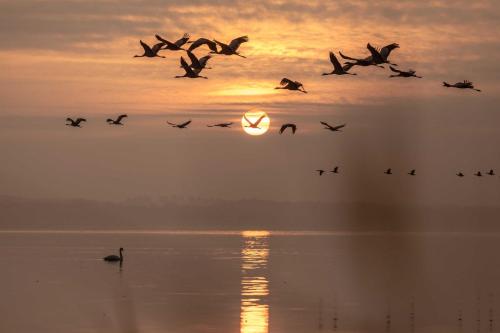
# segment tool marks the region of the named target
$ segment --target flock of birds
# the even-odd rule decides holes
[[[315,170],[319,176],[322,176],[325,172],[329,172],[335,174],[339,174],[340,172],[339,166],[335,166],[332,170],[318,169]],[[478,177],[483,177],[483,175],[493,176],[497,175],[496,174],[493,169],[491,169],[483,174],[480,170],[472,174],[475,176]],[[393,172],[392,168],[389,168],[384,171],[384,174],[388,175],[392,175],[394,173]],[[413,169],[406,173],[411,176],[416,176],[416,169]],[[455,174],[458,177],[465,177],[465,175],[463,172],[459,172]]]
[[[249,41],[248,36],[237,37],[227,44],[214,39],[210,39],[202,37],[191,42],[190,35],[186,33],[178,40],[172,42],[156,34],[157,43],[151,46],[140,40],[140,44],[145,52],[141,55],[137,55],[133,57],[166,58],[159,52],[164,51],[185,51],[190,61],[190,65],[182,55],[180,59],[180,67],[184,69],[184,75],[178,75],[174,78],[209,78],[199,74],[205,69],[212,69],[206,66],[213,55],[224,55],[228,56],[235,55],[243,58],[247,58],[238,51],[242,44]],[[360,57],[349,56],[339,51],[340,57],[346,61],[342,64],[333,52],[329,51],[329,59],[333,67],[331,72],[322,73],[323,76],[332,75],[358,75],[349,71],[356,66],[363,67],[374,66],[383,69],[386,64],[393,73],[389,78],[399,77],[406,78],[420,78],[413,69],[403,70],[397,69],[398,65],[390,61],[389,57],[392,51],[400,47],[397,43],[389,44],[379,49],[368,43],[366,47],[370,53]],[[280,89],[296,91],[307,93],[302,83],[285,77],[275,89]],[[481,90],[475,88],[471,81],[465,80],[452,84],[444,81],[443,86],[448,88],[469,89],[480,92]],[[267,115],[263,115],[254,121],[244,116],[248,128],[260,129],[259,125]],[[334,132],[340,131],[347,124],[331,125],[324,121],[320,121],[324,129]],[[73,127],[81,127],[82,122],[86,122],[86,118],[79,118],[73,119],[68,117],[66,125]],[[279,130],[279,134],[283,134],[288,128],[294,135],[298,127],[293,123],[284,123]],[[181,123],[174,123],[167,121],[168,125],[180,129],[187,129],[193,120],[188,120]],[[122,120],[128,116],[123,114],[114,119],[106,119],[107,124],[123,126]],[[192,52],[205,45],[209,49],[209,53],[199,58]],[[230,128],[233,123],[228,122],[206,125],[209,127]],[[330,172],[334,174],[339,174],[339,167],[335,166]],[[316,171],[320,177],[327,171],[323,169],[317,169]],[[392,176],[392,169],[388,168],[384,173]],[[416,169],[408,172],[410,176],[416,176]],[[483,177],[481,170],[473,174],[478,177]],[[486,175],[495,176],[494,170],[490,170]],[[462,172],[458,172],[456,176],[461,177],[465,176]]]

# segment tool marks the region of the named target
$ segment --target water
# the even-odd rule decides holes
[[[500,248],[500,234],[443,233],[359,233],[271,232],[262,230],[239,232],[152,232],[0,232],[0,332],[142,332],[217,333],[320,332],[496,332],[497,313],[496,300],[499,296],[500,264],[497,259]],[[117,252],[120,246],[125,248],[123,265],[102,262],[101,257]]]

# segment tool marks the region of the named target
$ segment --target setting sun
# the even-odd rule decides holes
[[[256,136],[261,135],[267,132],[269,128],[270,124],[270,119],[267,114],[263,111],[257,110],[253,110],[245,113],[241,120],[244,131],[248,134]]]

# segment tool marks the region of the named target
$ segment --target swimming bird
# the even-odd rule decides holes
[[[212,57],[211,55],[207,55],[202,57],[198,59],[191,51],[186,51],[191,61],[191,64],[189,65],[192,69],[196,71],[200,71],[203,69],[212,69],[208,67],[206,67],[208,60]]]
[[[495,173],[493,169],[490,169],[490,171],[486,173],[489,175],[492,176],[496,175],[495,174]]]
[[[84,118],[77,118],[76,120],[72,120],[74,119],[68,117],[66,120],[69,123],[66,123],[66,126],[79,127],[79,128],[81,127],[80,123],[82,122],[86,122],[87,120]]]
[[[267,115],[262,115],[257,121],[253,122],[251,122],[244,114],[244,119],[249,123],[248,127],[246,124],[245,127],[260,129],[260,127],[258,127],[260,123],[266,116]]]
[[[175,78],[185,78],[183,77],[192,78],[199,78],[208,79],[208,77],[203,76],[199,75],[203,68],[199,69],[196,69],[196,70],[190,67],[182,56],[180,57],[180,61],[181,67],[185,70],[185,74],[181,76],[175,76]]]
[[[168,124],[175,128],[183,129],[187,129],[187,126],[193,121],[189,120],[185,122],[180,124],[170,123],[172,122],[167,121]]]
[[[174,51],[183,50],[185,49],[181,47],[188,42],[190,37],[189,34],[185,33],[182,38],[179,39],[173,43],[161,37],[160,35],[156,34],[155,37],[165,45],[167,45],[162,49],[165,50],[169,50]]]
[[[282,134],[287,128],[291,128],[292,132],[292,134],[296,134],[295,133],[297,129],[297,128],[296,124],[291,123],[287,123],[282,125],[279,131],[279,134]]]
[[[293,81],[287,78],[283,78],[280,82],[281,87],[275,87],[275,89],[283,89],[301,91],[299,92],[307,93],[307,91],[305,91],[303,84],[297,81]]]
[[[413,169],[407,174],[412,176],[416,175],[416,171],[417,170]]]
[[[329,56],[330,56],[330,60],[334,67],[334,69],[329,73],[324,73],[322,74],[323,76],[328,75],[334,75],[332,74],[339,75],[358,75],[355,73],[349,73],[348,70],[353,66],[342,66],[336,57],[334,53],[330,51]]]
[[[314,171],[318,172],[319,176],[322,176],[325,171],[325,170],[322,169],[318,169]]]
[[[247,58],[238,52],[237,51],[241,44],[249,41],[249,40],[248,36],[242,36],[232,40],[229,44],[229,45],[218,41],[214,39],[214,41],[221,49],[215,53],[219,54],[226,55],[235,55],[239,56],[243,58]]]
[[[474,174],[474,175],[478,177],[482,177],[482,173],[479,171]]]
[[[155,57],[166,58],[163,56],[158,55],[158,53],[165,44],[163,43],[159,43],[155,44],[152,48],[141,40],[140,39],[140,44],[141,44],[144,50],[144,54],[142,55],[134,55],[134,57],[148,57],[152,58]]]
[[[124,125],[121,121],[122,119],[128,117],[127,114],[121,114],[123,115],[119,115],[116,120],[109,118],[105,121],[108,122],[109,125]]]
[[[119,256],[115,255],[109,255],[103,258],[104,261],[115,262],[122,262],[123,260],[123,255],[122,253],[124,249],[120,247],[119,252]]]
[[[454,84],[450,84],[446,82],[443,82],[443,86],[448,87],[456,88],[461,89],[471,89],[480,92],[482,91],[474,87],[472,82],[467,80],[462,81],[464,82],[458,82]]]
[[[393,169],[389,168],[383,173],[390,175],[392,174],[392,170]]]
[[[217,48],[217,44],[213,41],[206,38],[200,38],[198,39],[192,43],[188,49],[188,51],[192,52],[195,49],[203,45],[207,45],[208,47],[211,51],[210,53],[214,53],[217,54],[218,52]]]
[[[417,76],[415,71],[411,69],[410,69],[407,71],[398,70],[391,66],[389,66],[391,71],[392,71],[399,74],[397,75],[391,75],[389,76],[390,78],[395,77],[411,77],[422,78],[421,76]]]
[[[464,177],[464,174],[461,172],[460,172],[456,174],[458,177]]]
[[[340,167],[336,166],[333,168],[334,169],[329,172],[337,174],[339,173],[339,168]]]
[[[332,126],[325,122],[321,121],[319,122],[326,127],[323,128],[332,131],[341,131],[339,130],[347,125],[345,124],[334,126]]]
[[[230,127],[233,123],[234,122],[229,122],[227,123],[220,123],[211,125],[207,125],[207,127],[217,127],[226,128],[230,128]]]

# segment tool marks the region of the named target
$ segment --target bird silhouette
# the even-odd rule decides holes
[[[496,175],[495,174],[495,173],[493,169],[490,169],[490,171],[486,173],[489,175],[492,176]]]
[[[119,252],[119,256],[115,255],[109,255],[103,258],[104,261],[113,262],[122,262],[123,260],[123,255],[122,253],[124,249],[120,247]]]
[[[319,122],[326,127],[323,128],[332,131],[340,131],[340,129],[345,127],[347,125],[345,124],[334,126],[332,126],[325,122],[321,121]]]
[[[241,44],[249,41],[249,40],[248,36],[242,36],[234,39],[228,44],[223,43],[214,39],[214,42],[221,48],[220,50],[215,52],[215,53],[225,55],[236,55],[245,58],[247,58],[238,52],[237,51]]]
[[[408,173],[408,175],[415,176],[416,175],[416,171],[417,170],[413,169]]]
[[[275,87],[275,89],[283,89],[299,91],[305,93],[307,93],[307,91],[305,91],[303,84],[297,81],[293,81],[287,78],[283,78],[280,82],[281,87]]]
[[[76,120],[72,120],[74,119],[68,117],[66,120],[67,121],[66,126],[77,127],[81,128],[80,122],[85,122],[88,121],[84,118],[77,118]]]
[[[189,120],[185,122],[180,124],[170,123],[172,122],[167,121],[168,124],[175,128],[183,129],[187,129],[187,126],[193,121]]]
[[[152,58],[155,57],[166,58],[163,56],[158,55],[158,53],[165,44],[163,43],[164,42],[155,44],[152,48],[141,40],[140,39],[140,43],[144,50],[144,54],[142,55],[134,55],[134,57],[148,57]]]
[[[287,128],[291,128],[292,132],[292,134],[296,134],[295,133],[297,129],[297,126],[295,124],[291,123],[287,123],[282,125],[279,131],[279,134],[282,134]]]
[[[329,172],[337,174],[339,173],[339,168],[340,167],[336,166]]]
[[[123,125],[125,124],[121,123],[122,119],[128,117],[127,114],[121,114],[123,115],[119,115],[116,120],[109,118],[105,121],[110,125]]]
[[[391,78],[396,77],[411,77],[422,78],[421,76],[417,76],[415,71],[411,69],[410,69],[407,71],[405,71],[399,70],[391,66],[389,66],[391,71],[399,74],[397,75],[392,75],[388,76]]]
[[[166,46],[162,49],[164,50],[168,50],[175,51],[183,50],[185,49],[181,47],[184,45],[189,41],[190,37],[188,33],[184,34],[182,38],[179,39],[173,43],[161,37],[161,36],[157,34],[154,36]]]
[[[358,75],[355,73],[349,73],[348,70],[353,66],[342,66],[336,57],[334,53],[330,51],[329,55],[331,63],[333,64],[334,68],[331,73],[324,73],[322,74],[323,76],[328,75],[334,75],[332,74],[339,75]]]
[[[185,70],[185,74],[181,76],[175,76],[175,78],[185,78],[183,77],[192,78],[199,78],[208,79],[208,77],[203,76],[199,75],[203,68],[199,69],[200,70],[196,69],[196,70],[190,67],[182,56],[180,57],[180,61],[181,67]]]
[[[325,171],[325,170],[322,169],[318,169],[314,171],[318,172],[319,176],[322,176]]]
[[[378,65],[383,64],[391,64],[387,57],[383,57],[380,51],[374,47],[369,43],[367,45],[367,49],[370,51],[372,60],[374,64]]]
[[[267,115],[264,115],[260,116],[258,120],[254,122],[251,122],[244,114],[244,118],[246,122],[247,121],[249,125],[247,126],[246,124],[245,127],[260,129],[260,127],[258,127],[261,122],[266,116]]]
[[[198,59],[190,50],[186,51],[191,61],[191,64],[189,65],[194,71],[198,71],[199,72],[203,69],[211,69],[210,67],[206,67],[208,60],[212,57],[211,55],[207,55],[202,57]],[[179,66],[182,67],[182,66],[183,65]]]
[[[464,174],[461,172],[460,172],[456,174],[458,177],[464,177]]]
[[[392,174],[392,170],[393,169],[389,168],[383,173],[390,175]]]
[[[474,174],[474,175],[478,177],[482,177],[482,173],[479,171]]]
[[[362,67],[371,66],[376,66],[381,68],[385,68],[383,66],[376,64],[371,56],[364,58],[356,58],[348,56],[339,51],[340,56],[344,59],[350,60],[355,62],[346,62],[344,66],[344,70],[348,71],[351,67],[356,66],[364,66]]]
[[[203,45],[207,45],[208,47],[211,51],[210,53],[218,54],[217,45],[215,42],[206,38],[200,38],[198,39],[192,43],[188,49],[188,51],[192,52],[195,49]]]
[[[211,125],[207,125],[207,127],[217,127],[226,128],[230,128],[230,126],[234,123],[232,122],[228,122],[226,123],[219,123]]]
[[[450,84],[446,82],[443,82],[443,86],[445,87],[449,87],[461,89],[471,89],[480,92],[482,91],[474,87],[472,82],[467,80],[462,81],[464,82],[458,82],[454,84]]]

